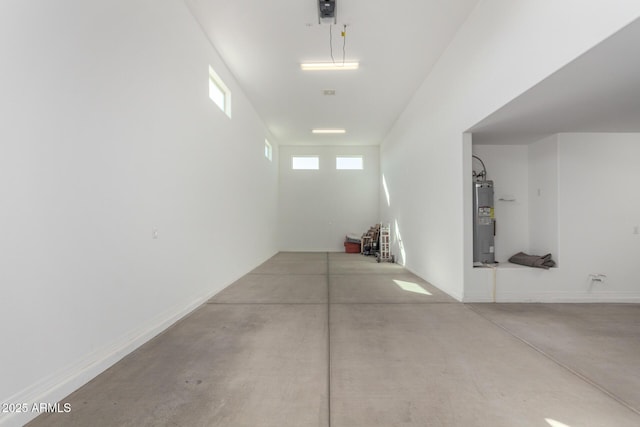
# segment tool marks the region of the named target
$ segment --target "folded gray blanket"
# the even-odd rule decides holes
[[[510,257],[509,262],[522,265],[539,268],[548,269],[555,266],[555,262],[551,258],[551,254],[547,254],[543,256],[531,255],[521,252],[520,252]]]

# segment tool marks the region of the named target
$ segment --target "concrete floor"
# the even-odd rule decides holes
[[[640,426],[640,305],[492,304],[462,305],[396,264],[381,264],[359,255],[326,253],[280,253],[217,295],[205,305],[62,401],[72,404],[71,414],[43,414],[29,426],[186,426],[279,427],[332,426],[336,427],[381,426]]]

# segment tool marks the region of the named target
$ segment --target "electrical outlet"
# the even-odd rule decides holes
[[[159,233],[158,229],[155,229],[155,227],[152,231],[152,238],[154,239],[158,239],[159,235]]]
[[[634,225],[634,229],[633,234],[637,235],[640,234],[640,228],[637,224],[635,227]]]

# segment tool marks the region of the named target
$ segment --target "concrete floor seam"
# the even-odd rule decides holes
[[[455,302],[439,301],[433,301],[431,302],[331,302],[331,304],[336,305],[425,305],[423,306],[432,305],[436,305],[449,304],[453,305],[460,304]]]
[[[490,319],[479,312],[469,305],[464,304],[466,308],[467,308],[479,316],[507,333],[532,349],[542,355],[556,364],[590,385],[636,414],[640,416],[640,411],[628,403],[624,400],[607,389],[559,360],[527,340],[521,337],[506,327]]]
[[[330,257],[328,252],[326,253],[327,271],[326,277],[327,291],[327,365],[327,399],[328,415],[327,417],[328,427],[331,427],[331,371],[332,373],[331,366],[331,287],[329,270],[330,272]]]
[[[328,274],[323,274],[301,273],[289,274],[283,273],[250,273],[244,276],[316,276],[323,277],[327,275]]]
[[[205,305],[279,305],[283,306],[298,305],[326,305],[326,302],[317,302],[313,303],[307,302],[222,302],[215,301],[211,302],[206,302]]]

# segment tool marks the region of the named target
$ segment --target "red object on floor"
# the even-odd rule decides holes
[[[360,253],[361,249],[360,244],[351,242],[345,242],[344,244],[346,253]]]

